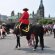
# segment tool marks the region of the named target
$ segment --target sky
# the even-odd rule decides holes
[[[34,14],[35,12],[36,14],[40,4],[40,0],[0,0],[0,13],[1,15],[5,15],[10,16],[11,15],[11,11],[15,10],[14,11],[16,15],[18,12],[22,12],[20,13],[24,12],[21,10],[24,8],[28,8],[29,9],[29,13],[32,13],[34,10]],[[43,0],[44,10],[45,8],[44,13],[45,11],[45,17],[48,17],[50,13],[51,18],[52,17],[55,17],[55,0]]]

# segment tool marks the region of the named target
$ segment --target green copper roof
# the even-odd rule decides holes
[[[14,16],[11,16],[8,18],[13,19],[17,19],[18,17],[18,15]]]

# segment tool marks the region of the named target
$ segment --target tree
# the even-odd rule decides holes
[[[54,22],[52,20],[48,20],[48,24],[52,24]]]
[[[47,20],[45,19],[40,19],[38,22],[41,24],[47,24]]]

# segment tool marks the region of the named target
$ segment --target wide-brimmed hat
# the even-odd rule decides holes
[[[23,11],[28,11],[28,8],[24,8]]]

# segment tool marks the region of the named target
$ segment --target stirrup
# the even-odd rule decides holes
[[[22,31],[27,32],[29,31],[29,24],[28,27],[26,29],[22,29]]]
[[[22,31],[26,32],[30,31],[27,29],[22,29]]]

